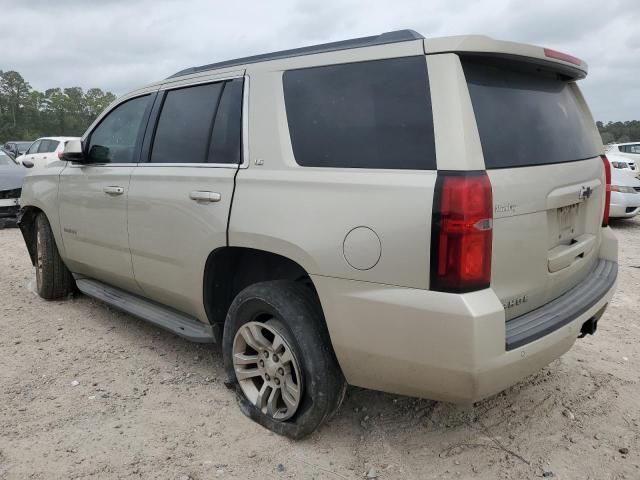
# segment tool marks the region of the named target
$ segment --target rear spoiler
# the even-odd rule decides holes
[[[496,40],[486,36],[475,35],[436,38],[424,40],[425,54],[453,53],[470,54],[480,54],[484,56],[517,59],[551,68],[575,80],[585,78],[588,73],[588,64],[580,59],[571,55],[551,49],[533,45]]]

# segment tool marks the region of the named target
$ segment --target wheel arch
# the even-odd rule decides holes
[[[299,264],[290,258],[269,251],[251,248],[230,246],[216,249],[209,254],[205,266],[203,282],[203,294],[204,306],[207,316],[216,329],[220,332],[230,306],[236,295],[245,288],[255,283],[274,280],[289,280],[305,283],[318,296],[314,285],[308,272]]]
[[[30,205],[21,208],[18,218],[18,224],[24,239],[32,264],[35,266],[36,262],[36,250],[35,229],[36,227],[35,220],[38,214],[42,212],[40,208]]]

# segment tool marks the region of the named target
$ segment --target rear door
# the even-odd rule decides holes
[[[485,163],[493,188],[494,214],[492,272],[492,286],[504,305],[508,320],[549,302],[574,286],[587,276],[597,260],[603,209],[604,175],[601,145],[593,119],[575,82],[548,68],[533,63],[475,56],[460,56],[474,111]]]
[[[154,134],[145,139],[145,163],[141,163],[131,176],[128,213],[128,230],[135,278],[147,297],[204,320],[206,316],[203,305],[202,292],[204,270],[208,256],[215,249],[227,245],[227,225],[234,187],[235,175],[241,162],[242,137],[243,79],[241,75],[234,78],[215,78],[209,83],[171,87],[161,90],[159,97],[161,101]]]
[[[59,143],[57,140],[47,139],[43,139],[40,144],[34,165],[35,168],[43,168],[55,158],[57,160],[56,154],[54,153],[57,148]]]

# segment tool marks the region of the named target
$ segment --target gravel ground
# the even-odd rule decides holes
[[[543,370],[506,391],[469,409],[350,387],[344,405],[330,424],[303,441],[293,442],[270,433],[244,417],[236,406],[233,392],[225,388],[220,347],[193,344],[81,295],[66,301],[45,302],[35,295],[31,287],[34,275],[18,229],[0,230],[0,374],[0,479],[134,478],[193,479],[225,478],[394,479],[481,478],[640,479],[640,321],[636,313],[640,280],[640,219],[614,224],[621,243],[619,289],[600,325],[597,335],[577,342],[573,350]]]

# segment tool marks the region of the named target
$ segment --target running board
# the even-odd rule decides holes
[[[215,338],[212,326],[203,323],[192,317],[155,302],[148,300],[104,284],[98,281],[85,278],[76,278],[77,287],[82,293],[106,303],[118,309],[149,322],[191,341],[201,343],[215,343]]]

